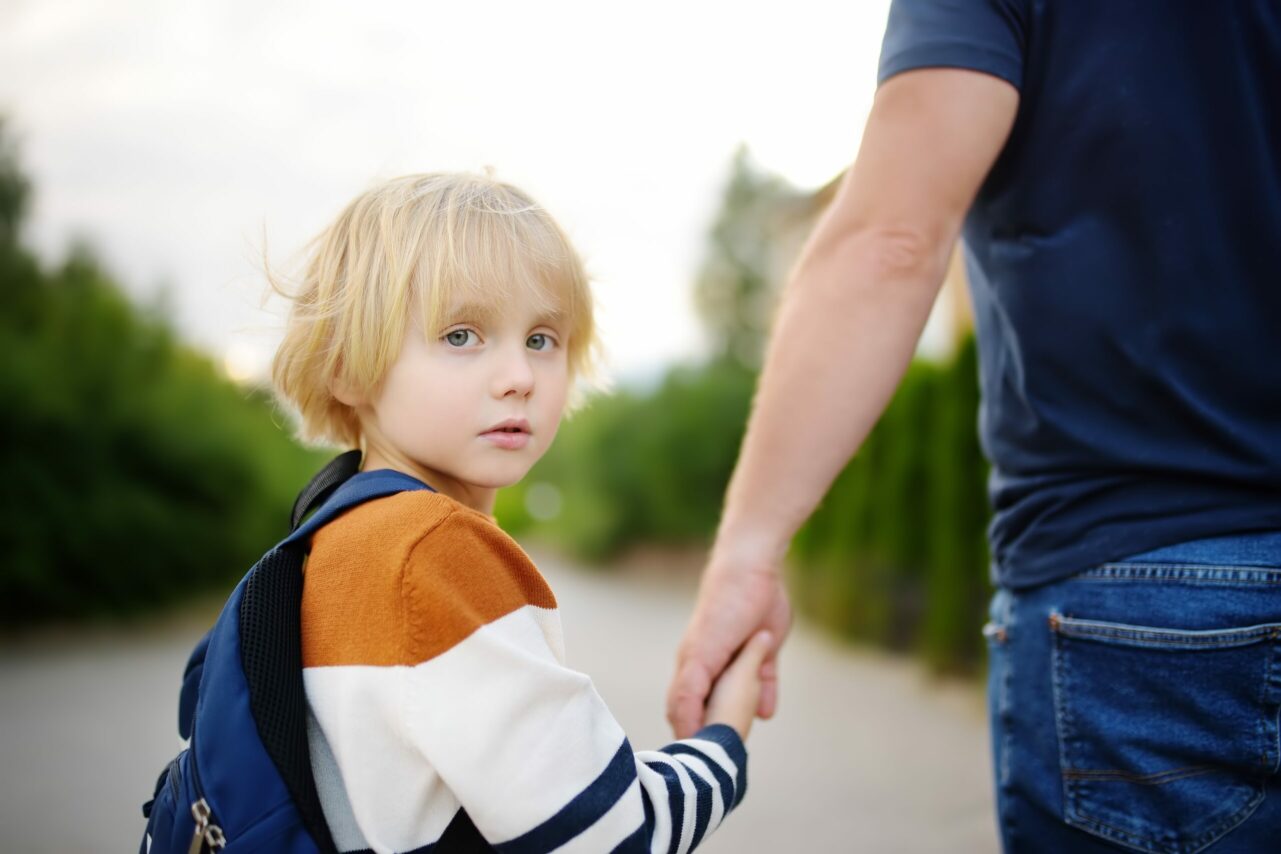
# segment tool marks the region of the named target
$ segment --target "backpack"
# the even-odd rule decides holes
[[[303,564],[313,533],[342,513],[366,501],[404,491],[431,488],[406,474],[385,470],[357,473],[361,453],[353,450],[334,459],[301,491],[292,513],[292,533],[264,555],[234,588],[211,631],[195,646],[185,669],[179,704],[179,734],[190,742],[159,776],[152,799],[142,809],[148,821],[139,854],[272,851],[293,854],[336,852],[313,780],[306,730],[306,704],[302,674],[300,615]],[[319,509],[304,524],[301,519],[319,503]]]

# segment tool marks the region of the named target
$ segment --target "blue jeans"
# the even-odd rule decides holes
[[[1063,581],[1021,591],[1000,590],[993,599],[989,626],[989,700],[1000,834],[1006,852],[1198,852],[1281,852],[1281,741],[1278,715],[1281,708],[1281,532],[1204,540],[1166,548],[1088,570]]]

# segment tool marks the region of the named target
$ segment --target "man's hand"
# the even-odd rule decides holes
[[[677,738],[685,738],[694,734],[704,723],[706,703],[716,681],[735,653],[751,637],[763,629],[770,633],[770,645],[760,669],[761,689],[756,714],[762,718],[770,718],[776,709],[778,694],[778,651],[790,627],[791,610],[777,566],[736,562],[714,556],[704,574],[694,612],[678,652],[676,672],[668,692],[667,716]]]

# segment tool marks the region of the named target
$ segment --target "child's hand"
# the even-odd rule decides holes
[[[747,738],[752,723],[755,717],[761,686],[759,671],[772,642],[772,636],[767,630],[753,635],[724,671],[713,688],[706,707],[706,720],[708,724],[717,723],[727,724],[735,729],[743,739]]]

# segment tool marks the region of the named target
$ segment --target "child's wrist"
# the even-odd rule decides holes
[[[732,717],[724,714],[709,716],[704,726],[720,725],[728,727],[733,730],[742,740],[746,740],[750,731],[751,721],[755,716],[748,717],[745,721],[732,719]]]

